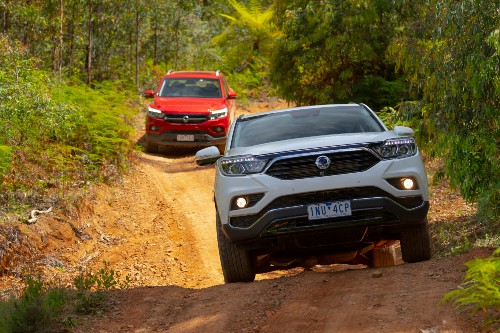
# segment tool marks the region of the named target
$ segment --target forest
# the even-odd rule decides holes
[[[452,221],[431,231],[445,236],[432,241],[443,243],[457,235],[458,243],[446,244],[447,255],[467,252],[475,246],[499,247],[500,241],[500,5],[498,0],[138,0],[0,0],[0,265],[7,250],[4,243],[8,223],[20,234],[28,222],[27,211],[52,207],[64,213],[79,205],[92,184],[113,183],[121,180],[127,171],[133,170],[135,151],[142,149],[134,137],[134,119],[143,116],[145,104],[142,91],[156,87],[159,78],[169,70],[222,70],[237,93],[240,106],[253,101],[279,98],[295,105],[359,102],[368,104],[390,126],[403,125],[412,127],[427,163],[434,161],[439,166],[430,182],[446,181],[459,191],[463,198],[478,207],[475,216],[463,226],[454,226]],[[470,263],[466,277],[468,286],[446,296],[461,305],[472,305],[473,312],[485,311],[486,324],[498,323],[500,252],[497,248],[494,258]],[[43,283],[28,276],[25,297],[12,309],[13,318],[23,325],[32,315],[31,301],[39,302]],[[108,282],[117,283],[106,265],[100,276],[89,276],[92,284],[102,277]],[[49,305],[53,306],[60,295],[49,294]]]
[[[478,202],[478,221],[498,231],[500,192],[499,118],[500,99],[500,8],[496,0],[316,0],[0,0],[0,216],[6,216],[38,202],[72,204],[66,193],[73,184],[110,180],[128,168],[130,155],[136,147],[131,141],[130,120],[142,106],[141,92],[156,85],[158,78],[168,70],[223,70],[243,103],[256,98],[277,97],[298,105],[355,102],[367,103],[389,124],[404,124],[415,128],[419,144],[429,158],[439,158],[445,162],[438,176],[447,178],[469,202]]]

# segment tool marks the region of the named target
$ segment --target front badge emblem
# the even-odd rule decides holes
[[[331,160],[326,156],[322,155],[318,157],[315,162],[316,165],[319,169],[323,170],[327,169],[330,165],[331,164]]]
[[[189,116],[185,115],[187,116],[185,116],[182,118],[184,123],[188,123],[189,119]]]

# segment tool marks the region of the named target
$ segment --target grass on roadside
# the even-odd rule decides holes
[[[119,288],[127,288],[129,283],[128,275],[123,280],[119,273],[110,268],[109,263],[103,261],[103,267],[96,272],[87,271],[81,273],[74,279],[72,288],[62,288],[52,281],[45,283],[41,277],[34,278],[30,276],[26,277],[23,295],[18,299],[0,302],[0,332],[4,333],[25,332],[60,332],[65,328],[78,325],[80,315],[99,315],[107,310],[107,291]]]

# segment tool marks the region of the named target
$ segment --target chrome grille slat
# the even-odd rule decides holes
[[[164,120],[171,123],[182,124],[197,124],[202,123],[208,120],[208,115],[202,114],[177,114],[179,113],[171,114],[168,113],[164,115]],[[184,122],[184,117],[188,117],[186,122],[185,120]]]
[[[312,155],[302,156],[294,156],[282,158],[277,160],[266,170],[266,174],[281,179],[299,179],[334,175],[366,171],[380,161],[377,157],[365,149],[357,149],[348,151],[317,153]],[[323,155],[331,159],[331,164],[326,170],[320,170],[315,164],[316,159]]]

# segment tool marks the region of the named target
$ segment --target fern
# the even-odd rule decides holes
[[[464,288],[452,291],[448,293],[443,297],[442,302],[451,302],[460,307],[464,307],[470,310],[473,315],[482,310],[484,317],[485,328],[494,327],[500,327],[500,247],[493,253],[493,257],[484,259],[475,259],[466,263],[467,270],[464,282]]]

